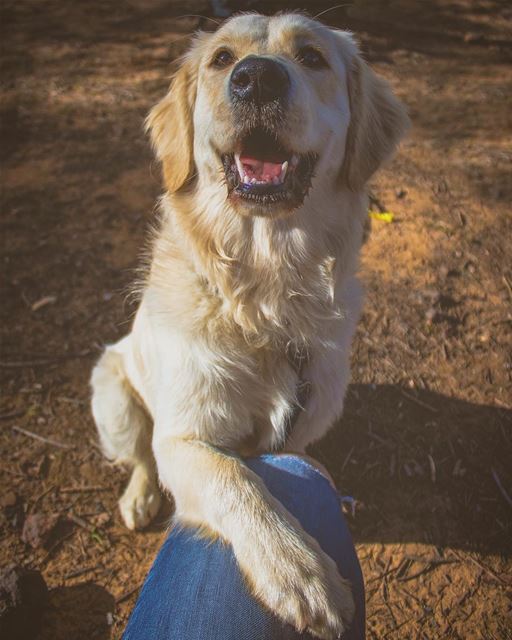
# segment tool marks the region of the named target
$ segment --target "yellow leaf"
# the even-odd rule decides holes
[[[369,211],[369,216],[374,219],[388,223],[389,223],[393,222],[394,218],[394,214],[391,212],[387,212]]]

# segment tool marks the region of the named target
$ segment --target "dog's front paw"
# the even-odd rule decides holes
[[[151,480],[144,473],[138,473],[136,468],[124,493],[119,501],[119,506],[121,514],[127,528],[131,530],[143,528],[148,525],[158,512],[161,502],[161,495],[157,483]]]
[[[300,630],[307,630],[319,638],[330,640],[341,637],[342,633],[346,630],[354,615],[354,604],[349,583],[341,577],[334,562],[327,557],[322,562],[318,562],[318,566],[314,567],[307,563],[285,570],[283,574],[282,594],[276,603],[276,612]]]
[[[266,557],[264,561],[246,571],[257,596],[277,615],[300,631],[307,631],[324,640],[332,640],[340,637],[348,627],[354,615],[355,607],[349,583],[341,577],[334,561],[321,550],[319,546],[312,541],[315,551],[303,546],[299,549],[291,547],[281,557]]]

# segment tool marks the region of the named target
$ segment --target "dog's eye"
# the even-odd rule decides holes
[[[300,49],[297,55],[297,60],[302,64],[313,69],[318,69],[325,68],[328,66],[326,61],[322,54],[315,48],[310,46],[307,46]]]
[[[222,49],[216,53],[212,60],[211,65],[217,68],[223,68],[228,66],[232,64],[235,60],[234,56],[230,51],[226,49]]]

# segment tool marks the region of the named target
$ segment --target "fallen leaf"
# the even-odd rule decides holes
[[[60,518],[59,514],[52,514],[34,513],[26,517],[21,536],[22,541],[34,548],[38,548],[44,545],[49,539],[56,527]]]
[[[371,210],[373,211],[369,211],[369,216],[373,219],[384,222],[389,223],[393,222],[394,218],[394,214],[391,212],[383,212],[375,211]]]

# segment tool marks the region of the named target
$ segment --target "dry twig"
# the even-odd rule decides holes
[[[462,560],[468,559],[479,568],[483,571],[487,573],[501,584],[505,586],[509,586],[506,581],[497,574],[491,569],[474,558],[468,554],[463,554],[453,549],[450,551]]]
[[[64,449],[74,449],[74,446],[62,443],[52,439],[44,437],[32,432],[17,426],[13,426],[12,429],[26,436],[56,447]]]
[[[19,417],[25,414],[25,409],[21,409],[23,410],[17,410],[1,414],[0,415],[0,419],[1,421],[11,419],[18,417]]]
[[[116,600],[116,604],[120,604],[126,600],[141,588],[141,584],[140,584],[130,590],[125,592],[119,596]]]
[[[408,393],[404,390],[400,388],[400,393],[406,398],[415,403],[419,406],[428,410],[434,413],[438,413],[439,411],[438,409]]]
[[[503,486],[497,473],[495,469],[491,467],[491,471],[494,479],[502,495],[507,503],[512,507],[512,499],[507,492]]]
[[[97,492],[110,491],[110,488],[101,486],[84,486],[82,487],[65,487],[59,488],[59,492],[64,494],[69,493],[76,493]]]
[[[94,531],[95,527],[91,524],[86,521],[82,518],[72,513],[68,513],[67,518],[71,521],[79,526],[84,529],[91,532]]]
[[[64,579],[68,579],[72,578],[77,577],[86,573],[94,571],[102,566],[101,564],[97,564],[97,565],[76,570],[69,573],[64,576]]]
[[[5,368],[9,369],[14,368],[31,368],[50,365],[67,360],[83,358],[92,354],[91,350],[87,350],[79,353],[58,355],[51,357],[43,358],[36,360],[14,361],[0,361],[0,368]]]

